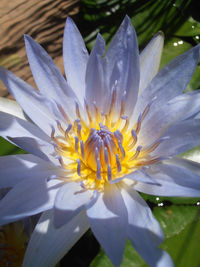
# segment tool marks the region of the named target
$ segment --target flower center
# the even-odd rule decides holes
[[[113,134],[104,126],[102,126],[100,130],[91,129],[93,130],[91,130],[87,140],[85,143],[86,157],[86,164],[92,169],[98,171],[99,177],[101,170],[104,171],[108,165],[114,167],[115,163],[113,161],[113,156],[118,153],[118,151],[115,138]]]
[[[94,102],[92,107],[89,107],[85,102],[85,109],[88,119],[87,121],[81,116],[78,104],[76,104],[76,111],[77,119],[73,122],[71,122],[61,107],[59,107],[61,113],[65,116],[68,123],[67,129],[64,129],[60,122],[57,120],[57,133],[53,126],[51,136],[58,159],[65,172],[64,177],[59,178],[67,181],[70,179],[80,182],[85,187],[91,189],[103,190],[104,183],[123,176],[137,169],[147,165],[152,164],[160,160],[160,158],[154,158],[149,154],[155,150],[162,141],[162,138],[147,147],[141,147],[139,144],[138,135],[141,129],[141,125],[149,110],[152,103],[148,104],[144,111],[140,114],[136,123],[131,129],[129,126],[129,118],[123,115],[124,109],[124,98],[121,102],[121,109],[117,121],[114,117],[116,97],[116,91],[113,90],[109,112],[106,114],[102,114]]]

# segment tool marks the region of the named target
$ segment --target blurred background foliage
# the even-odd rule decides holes
[[[93,46],[97,33],[100,32],[103,36],[107,44],[109,44],[125,15],[129,15],[136,30],[138,37],[140,52],[152,37],[160,30],[165,34],[165,44],[161,64],[161,68],[175,57],[199,43],[200,33],[200,2],[191,0],[112,0],[108,1],[104,0],[60,1],[43,0],[41,3],[43,12],[40,14],[45,18],[43,22],[38,24],[35,28],[30,25],[25,30],[44,46],[62,70],[63,72],[63,67],[60,58],[62,55],[62,40],[60,39],[63,33],[64,22],[68,14],[74,19],[84,38],[87,46],[90,51]],[[199,251],[200,237],[200,199],[186,198],[166,198],[154,197],[143,194],[142,195],[152,209],[155,216],[162,226],[166,239],[161,247],[167,250],[172,257],[177,267],[200,267],[200,255]],[[59,266],[63,267],[68,266],[84,267],[88,266],[95,267],[111,267],[112,265],[107,257],[90,231],[88,231],[62,260]],[[24,50],[22,36],[17,39],[15,38],[11,45],[6,48],[0,46],[0,64],[10,69],[23,74],[21,77],[33,83],[30,77],[29,70],[26,69],[27,64],[24,58],[24,54],[18,51]],[[147,266],[128,241],[127,242],[122,267],[143,267]],[[25,153],[1,138],[1,144],[0,155],[6,155],[20,153]],[[200,88],[200,66],[198,66],[191,81],[186,90],[188,91],[195,90]],[[186,153],[181,156],[200,162],[200,149],[199,147]],[[2,86],[1,95],[7,96],[6,90]],[[31,23],[34,23],[34,12],[32,12],[33,16]],[[0,8],[0,21],[3,17]],[[15,30],[10,36],[11,41],[12,40]],[[14,29],[9,26],[11,33]],[[16,47],[17,51],[12,49]]]

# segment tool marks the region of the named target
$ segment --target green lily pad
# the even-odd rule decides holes
[[[198,206],[194,207],[188,206],[175,206],[165,209],[159,209],[157,208],[154,212],[164,231],[166,239],[161,247],[169,252],[173,259],[176,267],[186,267],[188,266],[199,267],[200,263],[199,245],[200,239],[200,210]]]
[[[177,56],[185,52],[191,48],[192,48],[192,45],[189,43],[185,41],[184,41],[180,38],[174,38],[176,37],[169,39],[165,45],[163,51],[160,68],[164,67],[164,66]]]
[[[191,17],[186,21],[181,25],[181,26],[175,33],[176,36],[196,36],[200,35],[200,23],[195,20]]]

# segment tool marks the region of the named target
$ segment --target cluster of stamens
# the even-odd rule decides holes
[[[122,98],[121,103],[121,107],[118,119],[114,119],[116,99],[116,88],[112,93],[111,101],[109,110],[107,114],[102,114],[94,101],[91,108],[85,101],[85,109],[88,120],[83,119],[80,113],[79,106],[76,102],[76,114],[77,118],[74,122],[70,122],[67,115],[61,107],[59,107],[60,112],[64,115],[68,123],[67,129],[64,129],[59,121],[57,121],[57,127],[61,135],[55,136],[55,129],[53,126],[51,136],[58,159],[61,165],[66,172],[66,176],[60,178],[65,180],[69,178],[73,180],[80,181],[83,186],[90,189],[102,190],[105,182],[110,181],[116,178],[122,177],[135,170],[154,163],[161,159],[150,157],[150,153],[154,151],[164,139],[159,139],[148,147],[143,147],[138,144],[138,135],[140,131],[142,123],[150,109],[152,102],[148,104],[144,110],[139,116],[137,121],[133,128],[130,128],[129,118],[124,115],[125,99],[126,93]],[[93,111],[94,115],[90,115]]]

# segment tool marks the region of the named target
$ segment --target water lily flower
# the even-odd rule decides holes
[[[126,16],[106,52],[104,39],[98,34],[94,47],[89,55],[79,31],[71,19],[67,19],[64,36],[63,53],[67,81],[63,76],[43,48],[30,37],[25,34],[25,41],[28,59],[39,92],[7,70],[0,68],[0,78],[21,107],[11,100],[1,100],[0,125],[0,135],[31,154],[6,156],[0,158],[0,188],[12,188],[0,202],[0,225],[6,224],[42,212],[40,219],[30,240],[24,260],[23,266],[54,266],[90,226],[99,242],[113,264],[117,266],[121,263],[126,240],[129,239],[137,251],[150,266],[174,266],[168,253],[158,248],[164,239],[162,230],[148,206],[137,191],[158,196],[177,196],[198,197],[200,193],[199,164],[176,156],[200,144],[200,121],[197,116],[200,111],[200,91],[183,93],[198,63],[200,50],[199,45],[179,56],[158,72],[163,44],[163,36],[159,32],[139,55],[136,34],[130,19]]]

